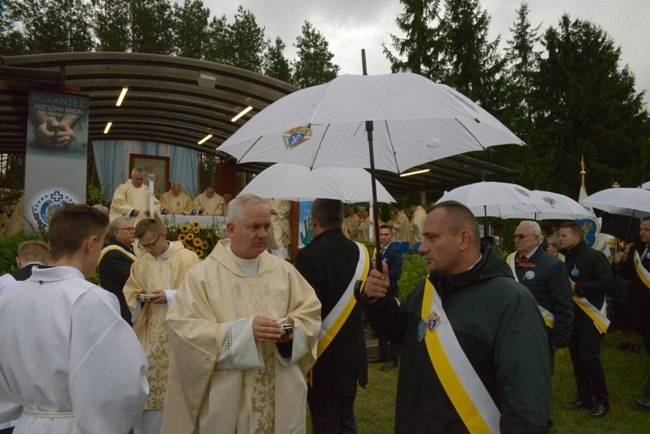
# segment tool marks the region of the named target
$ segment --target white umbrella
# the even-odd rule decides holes
[[[471,151],[482,150],[495,145],[524,143],[495,118],[465,96],[449,87],[412,73],[370,76],[343,75],[326,84],[300,90],[284,97],[262,110],[224,142],[218,149],[235,157],[239,163],[254,162],[280,162],[304,165],[311,168],[322,167],[360,167],[371,168],[368,141],[373,140],[374,168],[399,173],[423,163]],[[366,128],[366,121],[374,121],[374,137],[369,137]]]
[[[580,202],[584,205],[603,210],[609,213],[614,214],[633,216],[638,216],[650,215],[650,191],[640,188],[610,188],[595,193],[587,197]]]
[[[584,207],[574,200],[564,195],[552,192],[536,190],[531,190],[531,195],[541,199],[550,206],[540,211],[530,211],[526,212],[520,211],[510,214],[506,211],[502,218],[514,218],[540,220],[576,220],[589,218],[594,219],[596,218],[593,212]]]
[[[643,184],[642,184],[641,188],[645,189],[646,190],[650,190],[650,181],[647,182]]]
[[[366,170],[359,168],[341,168],[329,167],[310,170],[304,166],[290,164],[278,163],[259,173],[239,194],[251,193],[264,198],[286,199],[295,201],[310,200],[317,198],[337,199],[347,203],[368,202],[372,201],[371,175]],[[385,203],[397,202],[377,180],[377,201]]]

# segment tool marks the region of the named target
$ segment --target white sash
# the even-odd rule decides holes
[[[639,277],[648,289],[650,289],[650,271],[645,268],[642,264],[642,259],[640,256],[638,251],[635,251],[634,256],[634,265],[637,273]]]
[[[545,323],[551,330],[554,326],[554,315],[549,311],[540,305],[538,303],[538,307]],[[516,252],[512,252],[507,258],[507,262],[510,267],[515,280],[519,282],[515,269],[515,263],[514,259]]]
[[[102,250],[100,254],[99,261],[100,263],[105,254],[109,252],[110,251],[117,250],[124,254],[134,261],[134,262],[138,259],[135,255],[121,247],[117,245],[109,245]]]
[[[363,244],[355,242],[359,250],[359,260],[355,272],[351,281],[339,300],[334,307],[322,321],[321,327],[318,337],[318,346],[317,355],[319,358],[333,340],[349,316],[355,305],[356,301],[354,294],[355,285],[358,280],[365,281],[369,272],[370,260],[367,248]]]
[[[573,295],[573,301],[591,318],[599,332],[603,334],[606,333],[610,323],[606,316],[606,302],[604,302],[601,310],[599,310],[584,297],[580,297]]]
[[[426,329],[424,338],[431,362],[439,379],[456,410],[470,433],[500,433],[499,423],[501,416],[500,412],[460,345],[443,308],[440,298],[427,276],[422,307],[422,316]]]

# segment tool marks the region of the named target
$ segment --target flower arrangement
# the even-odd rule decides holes
[[[199,258],[203,259],[209,255],[220,239],[219,234],[220,229],[217,221],[214,218],[212,224],[207,227],[202,227],[200,222],[194,220],[191,224],[186,222],[181,225],[176,225],[173,221],[168,224],[167,233],[167,239],[171,241],[179,241],[183,243],[184,247],[196,253]]]

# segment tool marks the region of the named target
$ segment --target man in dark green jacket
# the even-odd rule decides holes
[[[527,289],[514,281],[508,266],[487,242],[481,245],[477,222],[470,210],[460,203],[450,201],[437,204],[428,210],[423,233],[423,241],[419,251],[427,261],[430,272],[428,279],[419,283],[401,307],[392,297],[385,297],[388,285],[387,270],[383,274],[374,269],[368,278],[361,297],[371,325],[391,340],[404,346],[398,383],[395,433],[467,433],[477,420],[488,420],[486,429],[510,433],[546,433],[550,429],[551,377],[550,352],[542,318],[534,299]],[[457,393],[459,388],[449,381],[450,376],[456,378],[470,398],[470,403]],[[456,361],[467,362],[470,369],[461,371]],[[446,366],[439,362],[441,353],[451,362]],[[433,297],[429,283],[434,285]],[[435,305],[436,297],[442,302]]]

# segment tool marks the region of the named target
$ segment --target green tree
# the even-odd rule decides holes
[[[176,3],[173,7],[174,23],[174,51],[178,56],[200,59],[205,59],[205,53],[208,42],[210,9],[204,7],[202,0],[185,0],[182,6]]]
[[[94,20],[95,34],[98,41],[97,48],[98,51],[105,51],[126,52],[131,51],[130,26],[130,4],[128,0],[92,0],[92,5],[94,9]]]
[[[275,44],[269,47],[265,60],[265,64],[264,71],[265,75],[287,82],[291,81],[291,70],[289,62],[284,56],[285,44],[280,37],[276,37]]]
[[[294,71],[293,82],[296,86],[303,88],[326,83],[336,78],[340,69],[338,65],[331,62],[334,56],[329,49],[329,44],[321,32],[314,28],[310,22],[306,21],[302,27],[302,35],[297,37],[295,45],[298,59],[291,63]]]
[[[239,6],[237,13],[232,24],[229,25],[228,40],[230,49],[229,56],[226,63],[233,66],[261,73],[263,69],[264,58],[269,42],[265,37],[264,32],[266,30],[258,25],[254,15],[251,11]]]
[[[22,17],[23,35],[26,43],[26,47],[29,54],[60,52],[78,52],[91,51],[95,48],[92,32],[92,10],[89,4],[82,0],[24,0],[23,5]]]
[[[20,55],[25,54],[27,50],[25,38],[20,30],[20,24],[22,21],[22,12],[21,3],[15,2],[0,2],[0,56]]]
[[[229,45],[229,31],[227,20],[225,15],[219,18],[213,17],[208,26],[208,39],[205,54],[206,60],[218,63],[226,64],[230,56],[229,52],[231,48]]]
[[[382,44],[384,54],[391,63],[391,72],[413,72],[434,79],[440,78],[442,74],[441,63],[441,43],[438,25],[439,25],[440,0],[400,0],[405,11],[396,18],[396,24],[405,35],[404,39],[390,33],[391,45],[397,52],[392,53],[386,44]]]
[[[557,182],[556,191],[574,196],[578,183],[567,179],[567,174],[579,174],[581,155],[589,162],[590,190],[597,191],[611,186],[612,181],[618,181],[624,186],[636,186],[649,176],[650,130],[647,111],[643,101],[644,92],[636,93],[635,88],[635,77],[627,66],[619,67],[621,50],[601,27],[591,22],[579,19],[572,21],[566,13],[560,19],[557,27],[549,27],[542,40],[547,53],[539,64],[539,71],[534,75],[535,89],[533,102],[536,137],[531,144],[531,151],[538,156],[550,152],[558,156],[551,178]]]

